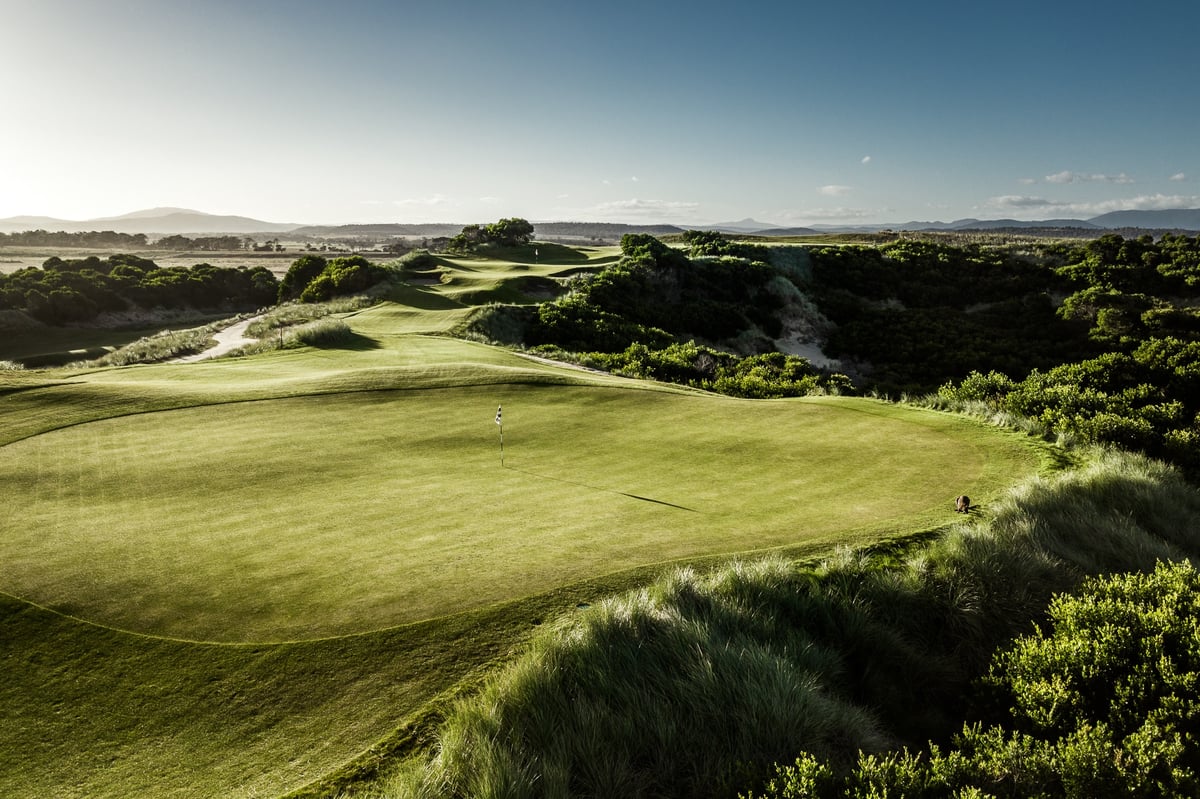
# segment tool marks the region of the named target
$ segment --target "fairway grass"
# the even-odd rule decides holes
[[[997,487],[996,452],[986,449],[975,426],[935,413],[887,413],[883,403],[840,400],[747,401],[689,393],[588,386],[509,385],[410,391],[373,391],[205,406],[101,420],[40,435],[0,448],[0,479],[17,501],[0,524],[0,585],[8,592],[67,614],[121,629],[192,641],[280,641],[349,634],[414,622],[544,591],[592,577],[658,563],[935,526],[957,492],[980,495]],[[506,452],[502,468],[493,409],[506,405]]]
[[[357,336],[353,348],[285,350],[208,362],[2,375],[0,381],[0,474],[8,506],[0,522],[0,708],[0,795],[7,797],[274,797],[321,779],[382,741],[420,730],[446,697],[513,655],[538,625],[682,563],[705,564],[756,551],[802,556],[952,524],[952,497],[965,491],[982,504],[1042,464],[1027,438],[948,414],[855,398],[741,400],[542,363],[505,350],[439,336],[467,309],[447,287],[406,288],[412,303],[385,303],[343,317]],[[572,264],[524,264],[461,263],[494,283],[513,271],[551,274]],[[494,416],[504,406],[504,463]]]

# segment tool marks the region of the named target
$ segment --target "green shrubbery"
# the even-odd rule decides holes
[[[252,309],[271,304],[276,297],[277,285],[274,275],[264,267],[223,268],[201,263],[192,267],[160,267],[150,260],[131,255],[114,255],[103,260],[95,256],[77,260],[48,259],[41,269],[27,268],[8,274],[0,274],[0,309],[21,310],[36,319],[51,324],[90,321],[103,312],[123,311],[132,308]]]
[[[297,299],[304,303],[324,302],[338,296],[360,293],[393,275],[392,269],[374,264],[361,256],[351,256],[335,258],[327,261],[322,256],[306,255],[296,260],[280,282],[277,299],[281,302]]]
[[[1200,788],[1200,576],[1188,562],[1159,565],[1154,572],[1086,580],[1076,594],[1058,596],[1049,606],[1045,628],[1023,637],[997,655],[983,687],[1003,711],[989,724],[968,724],[948,748],[931,747],[928,753],[908,751],[863,756],[848,774],[809,753],[781,771],[757,797],[764,799],[821,799],[852,796],[904,796],[913,799],[950,799],[964,797],[1093,799],[1097,797],[1195,797]]]
[[[644,344],[633,344],[620,353],[591,353],[585,358],[588,365],[628,376],[681,384],[728,395],[750,398],[773,398],[802,396],[847,391],[853,388],[848,378],[839,374],[827,374],[813,367],[807,359],[777,352],[741,357],[688,341],[669,345],[662,349],[652,349]]]
[[[650,235],[626,235],[622,240],[623,259],[593,275],[583,276],[572,284],[570,294],[555,302],[543,304],[527,335],[529,345],[548,344],[579,352],[618,352],[638,342],[659,350],[675,341],[693,338],[716,342],[735,338],[749,329],[759,329],[769,337],[779,335],[783,326],[777,315],[783,301],[767,287],[777,273],[765,263],[732,257],[692,260]]]
[[[937,391],[940,398],[957,403],[982,402],[992,409],[1038,420],[1047,430],[1077,436],[1080,440],[1117,445],[1162,457],[1195,474],[1200,465],[1200,343],[1170,338],[1145,340],[1131,353],[1113,352],[1085,361],[1064,364],[1045,371],[1035,370],[1023,380],[1016,382],[1003,373],[970,373],[960,383],[948,382]]]

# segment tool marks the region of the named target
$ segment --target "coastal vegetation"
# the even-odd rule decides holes
[[[619,248],[576,248],[531,241],[523,219],[466,228],[452,252],[415,251],[392,263],[304,254],[278,275],[260,267],[166,267],[130,254],[60,258],[0,277],[0,323],[92,355],[103,314],[192,314],[206,325],[140,339],[99,359],[47,370],[0,350],[0,471],[11,500],[0,538],[1,639],[12,673],[0,704],[17,723],[0,732],[0,793],[15,796],[258,795],[387,799],[404,796],[682,796],[715,797],[1188,795],[1196,790],[1200,707],[1195,703],[1199,520],[1199,240],[1183,236],[1005,243],[917,241],[801,246],[688,230],[671,241],[626,234]],[[217,329],[253,312],[252,343],[202,365],[162,362],[205,347]],[[953,517],[954,495],[968,492],[976,509]]]

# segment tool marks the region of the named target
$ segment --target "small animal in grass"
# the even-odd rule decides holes
[[[970,498],[966,495],[959,495],[955,501],[955,511],[961,513],[969,513],[971,508],[971,503]]]

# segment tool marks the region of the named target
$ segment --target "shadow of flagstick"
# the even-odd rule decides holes
[[[617,490],[599,487],[559,477],[544,475],[507,465],[508,470],[518,472],[537,479],[554,481],[596,491],[611,493],[640,501],[652,503],[684,511],[695,513],[701,513],[698,510],[684,506],[664,501]]]

